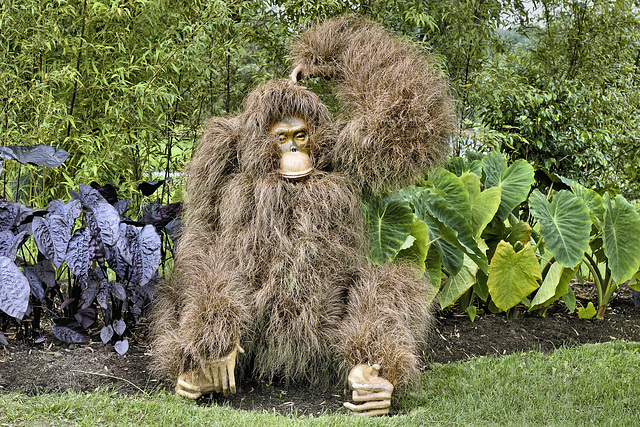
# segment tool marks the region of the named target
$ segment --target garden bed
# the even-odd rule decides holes
[[[474,322],[454,311],[438,312],[426,357],[429,363],[446,363],[487,355],[498,356],[520,351],[534,350],[548,352],[563,346],[615,340],[640,341],[640,309],[634,306],[630,290],[623,286],[609,308],[604,321],[579,319],[576,313],[569,314],[562,304],[555,304],[543,319],[536,314],[522,312],[516,317],[508,320],[505,314],[487,314],[477,316]],[[146,345],[148,341],[146,326],[142,323],[134,331],[131,348],[124,356],[117,355],[112,345],[101,344],[98,332],[93,335],[91,343],[84,345],[63,344],[51,337],[41,344],[33,345],[17,342],[7,333],[11,345],[0,348],[0,390],[31,394],[71,390],[91,392],[101,387],[112,387],[120,393],[130,394],[153,391],[160,388],[169,390],[172,385],[155,377],[150,370],[150,354]],[[341,391],[325,392],[296,387],[285,388],[283,384],[243,381],[239,393],[228,398],[215,399],[216,404],[226,404],[243,409],[314,414],[341,411],[344,397]],[[587,301],[579,297],[578,302],[586,305]],[[202,403],[209,404],[208,399],[202,399]]]

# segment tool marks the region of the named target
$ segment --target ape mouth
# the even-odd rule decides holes
[[[286,173],[281,171],[280,173],[282,177],[288,180],[294,181],[301,180],[309,176],[313,170],[314,169],[310,169],[307,171],[292,173]]]
[[[313,170],[313,166],[310,157],[305,153],[301,151],[291,151],[283,153],[280,162],[280,175],[284,178],[290,180],[300,180],[309,176]]]

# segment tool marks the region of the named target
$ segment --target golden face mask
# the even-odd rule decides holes
[[[313,168],[310,155],[308,128],[306,121],[297,117],[285,117],[271,128],[270,133],[275,135],[276,141],[281,153],[280,166],[280,174],[285,178],[291,180],[297,180],[305,178],[312,172]]]

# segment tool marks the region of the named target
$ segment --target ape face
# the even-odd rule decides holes
[[[280,164],[280,173],[282,177],[291,180],[299,180],[305,178],[312,172],[313,168],[310,156],[310,148],[307,123],[304,119],[297,117],[285,117],[271,127],[270,133],[275,136],[276,143],[281,153]]]

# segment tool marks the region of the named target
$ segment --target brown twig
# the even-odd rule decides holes
[[[101,376],[110,378],[123,381],[129,384],[141,392],[146,395],[149,394],[144,390],[142,389],[132,382],[124,378],[118,377],[111,375],[100,373],[92,372],[77,370],[71,370],[71,372],[76,372],[86,374]]]

